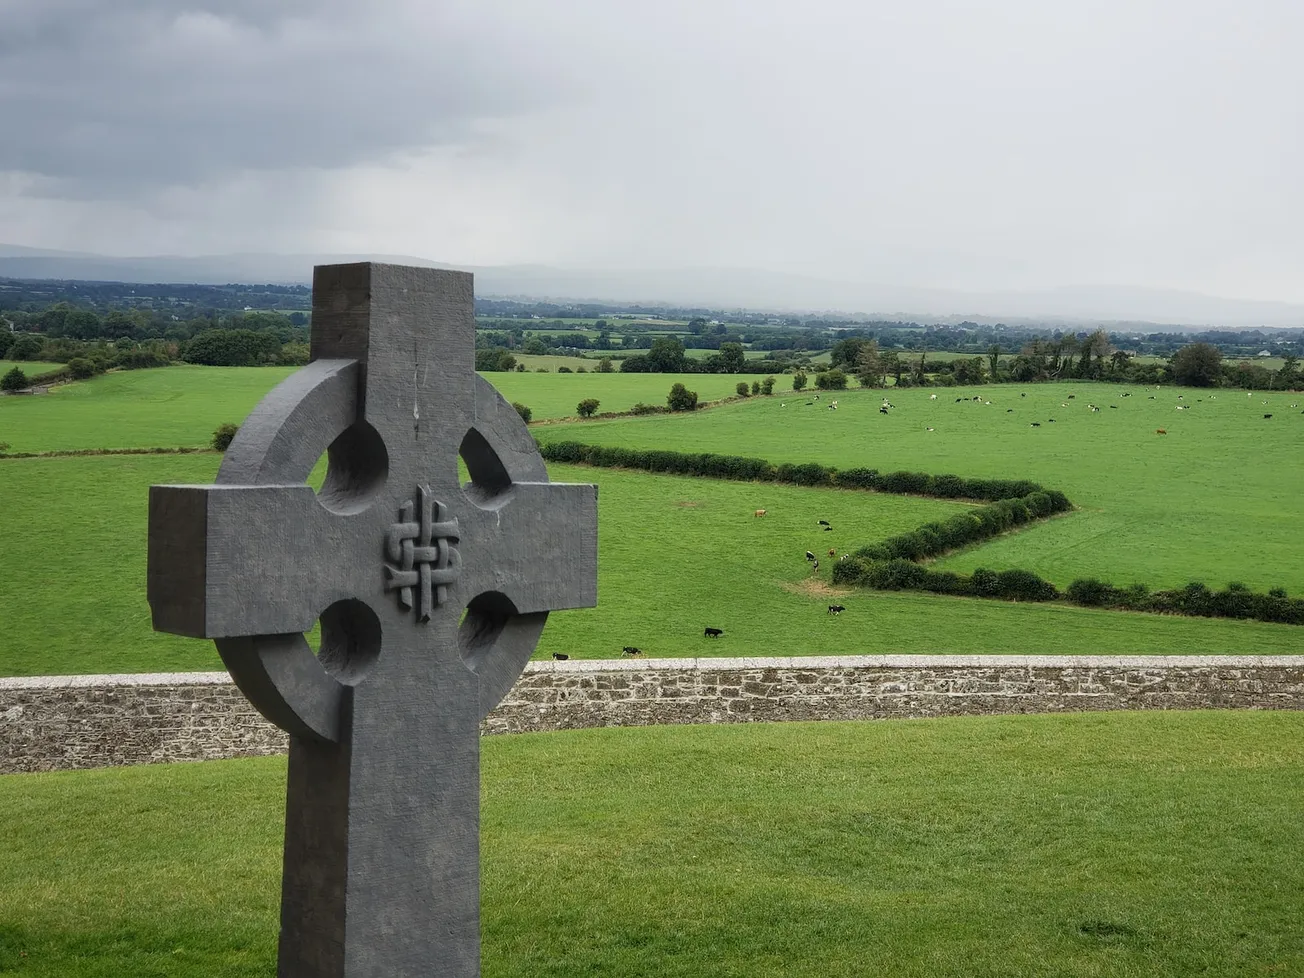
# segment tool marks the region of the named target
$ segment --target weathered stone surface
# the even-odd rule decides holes
[[[499,706],[481,722],[482,733],[517,733],[606,726],[799,720],[850,720],[1135,709],[1304,709],[1304,657],[1256,657],[1020,658],[911,656],[807,659],[590,661],[532,662]],[[0,679],[0,774],[283,753],[287,737],[259,715],[224,673]]]
[[[475,371],[472,279],[467,273],[366,262],[315,268],[310,363],[272,390],[245,420],[225,454],[214,485],[150,487],[147,593],[156,629],[213,640],[232,678],[261,714],[290,735],[278,972],[284,978],[373,978],[424,974],[469,978],[479,975],[479,723],[521,675],[551,611],[596,603],[596,487],[550,484],[539,452],[517,412]],[[330,461],[320,492],[305,483],[323,451]],[[315,656],[303,635],[321,621],[321,647]],[[149,701],[141,704],[145,717],[172,723]],[[472,481],[461,484],[459,457]]]

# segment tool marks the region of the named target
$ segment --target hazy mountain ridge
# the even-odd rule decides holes
[[[461,267],[475,275],[478,295],[554,300],[659,303],[776,311],[834,311],[890,319],[956,319],[1120,322],[1199,326],[1304,326],[1304,304],[1226,298],[1181,291],[1128,286],[1080,285],[1033,291],[966,292],[844,281],[753,269],[719,268],[636,270],[571,269],[537,265]],[[416,257],[372,254],[298,255],[246,253],[188,257],[175,256],[117,257],[0,245],[0,276],[8,278],[203,284],[250,283],[302,284],[310,282],[314,264],[371,260],[444,268],[455,266]]]

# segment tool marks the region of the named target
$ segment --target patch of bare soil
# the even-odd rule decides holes
[[[837,587],[813,576],[808,580],[796,583],[785,583],[780,586],[786,591],[808,597],[825,597],[844,596],[851,593],[853,589],[844,587]]]

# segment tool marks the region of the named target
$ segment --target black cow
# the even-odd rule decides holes
[[[880,407],[879,412],[880,413],[886,415],[889,413],[887,407]]]
[[[623,654],[631,656],[642,654],[642,650],[637,647],[625,646],[627,647],[623,647]]]
[[[828,614],[836,615],[840,613],[845,610],[845,607],[840,605],[829,605],[828,608]]]
[[[1273,415],[1269,413],[1270,414],[1265,414],[1263,415],[1264,419],[1268,419],[1272,418]]]
[[[708,637],[715,638],[720,636],[723,634],[721,629],[709,627],[704,628],[704,637]]]
[[[823,526],[827,526],[831,525],[825,520],[821,519],[817,520],[817,524]]]
[[[815,561],[816,557],[814,553],[809,550],[805,552],[805,556],[806,560],[811,561]]]
[[[555,660],[568,660],[569,658],[568,654],[552,652],[552,658]]]
[[[1030,424],[1033,427],[1041,427],[1040,423],[1034,422]]]

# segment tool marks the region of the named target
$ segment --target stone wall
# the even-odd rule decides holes
[[[847,657],[532,662],[511,692],[483,724],[485,733],[533,732],[597,726],[799,720],[844,720],[1097,710],[1225,708],[1304,709],[1304,657],[1169,657],[859,656]],[[223,673],[0,679],[0,773],[259,755],[284,752],[286,738],[258,715]]]

